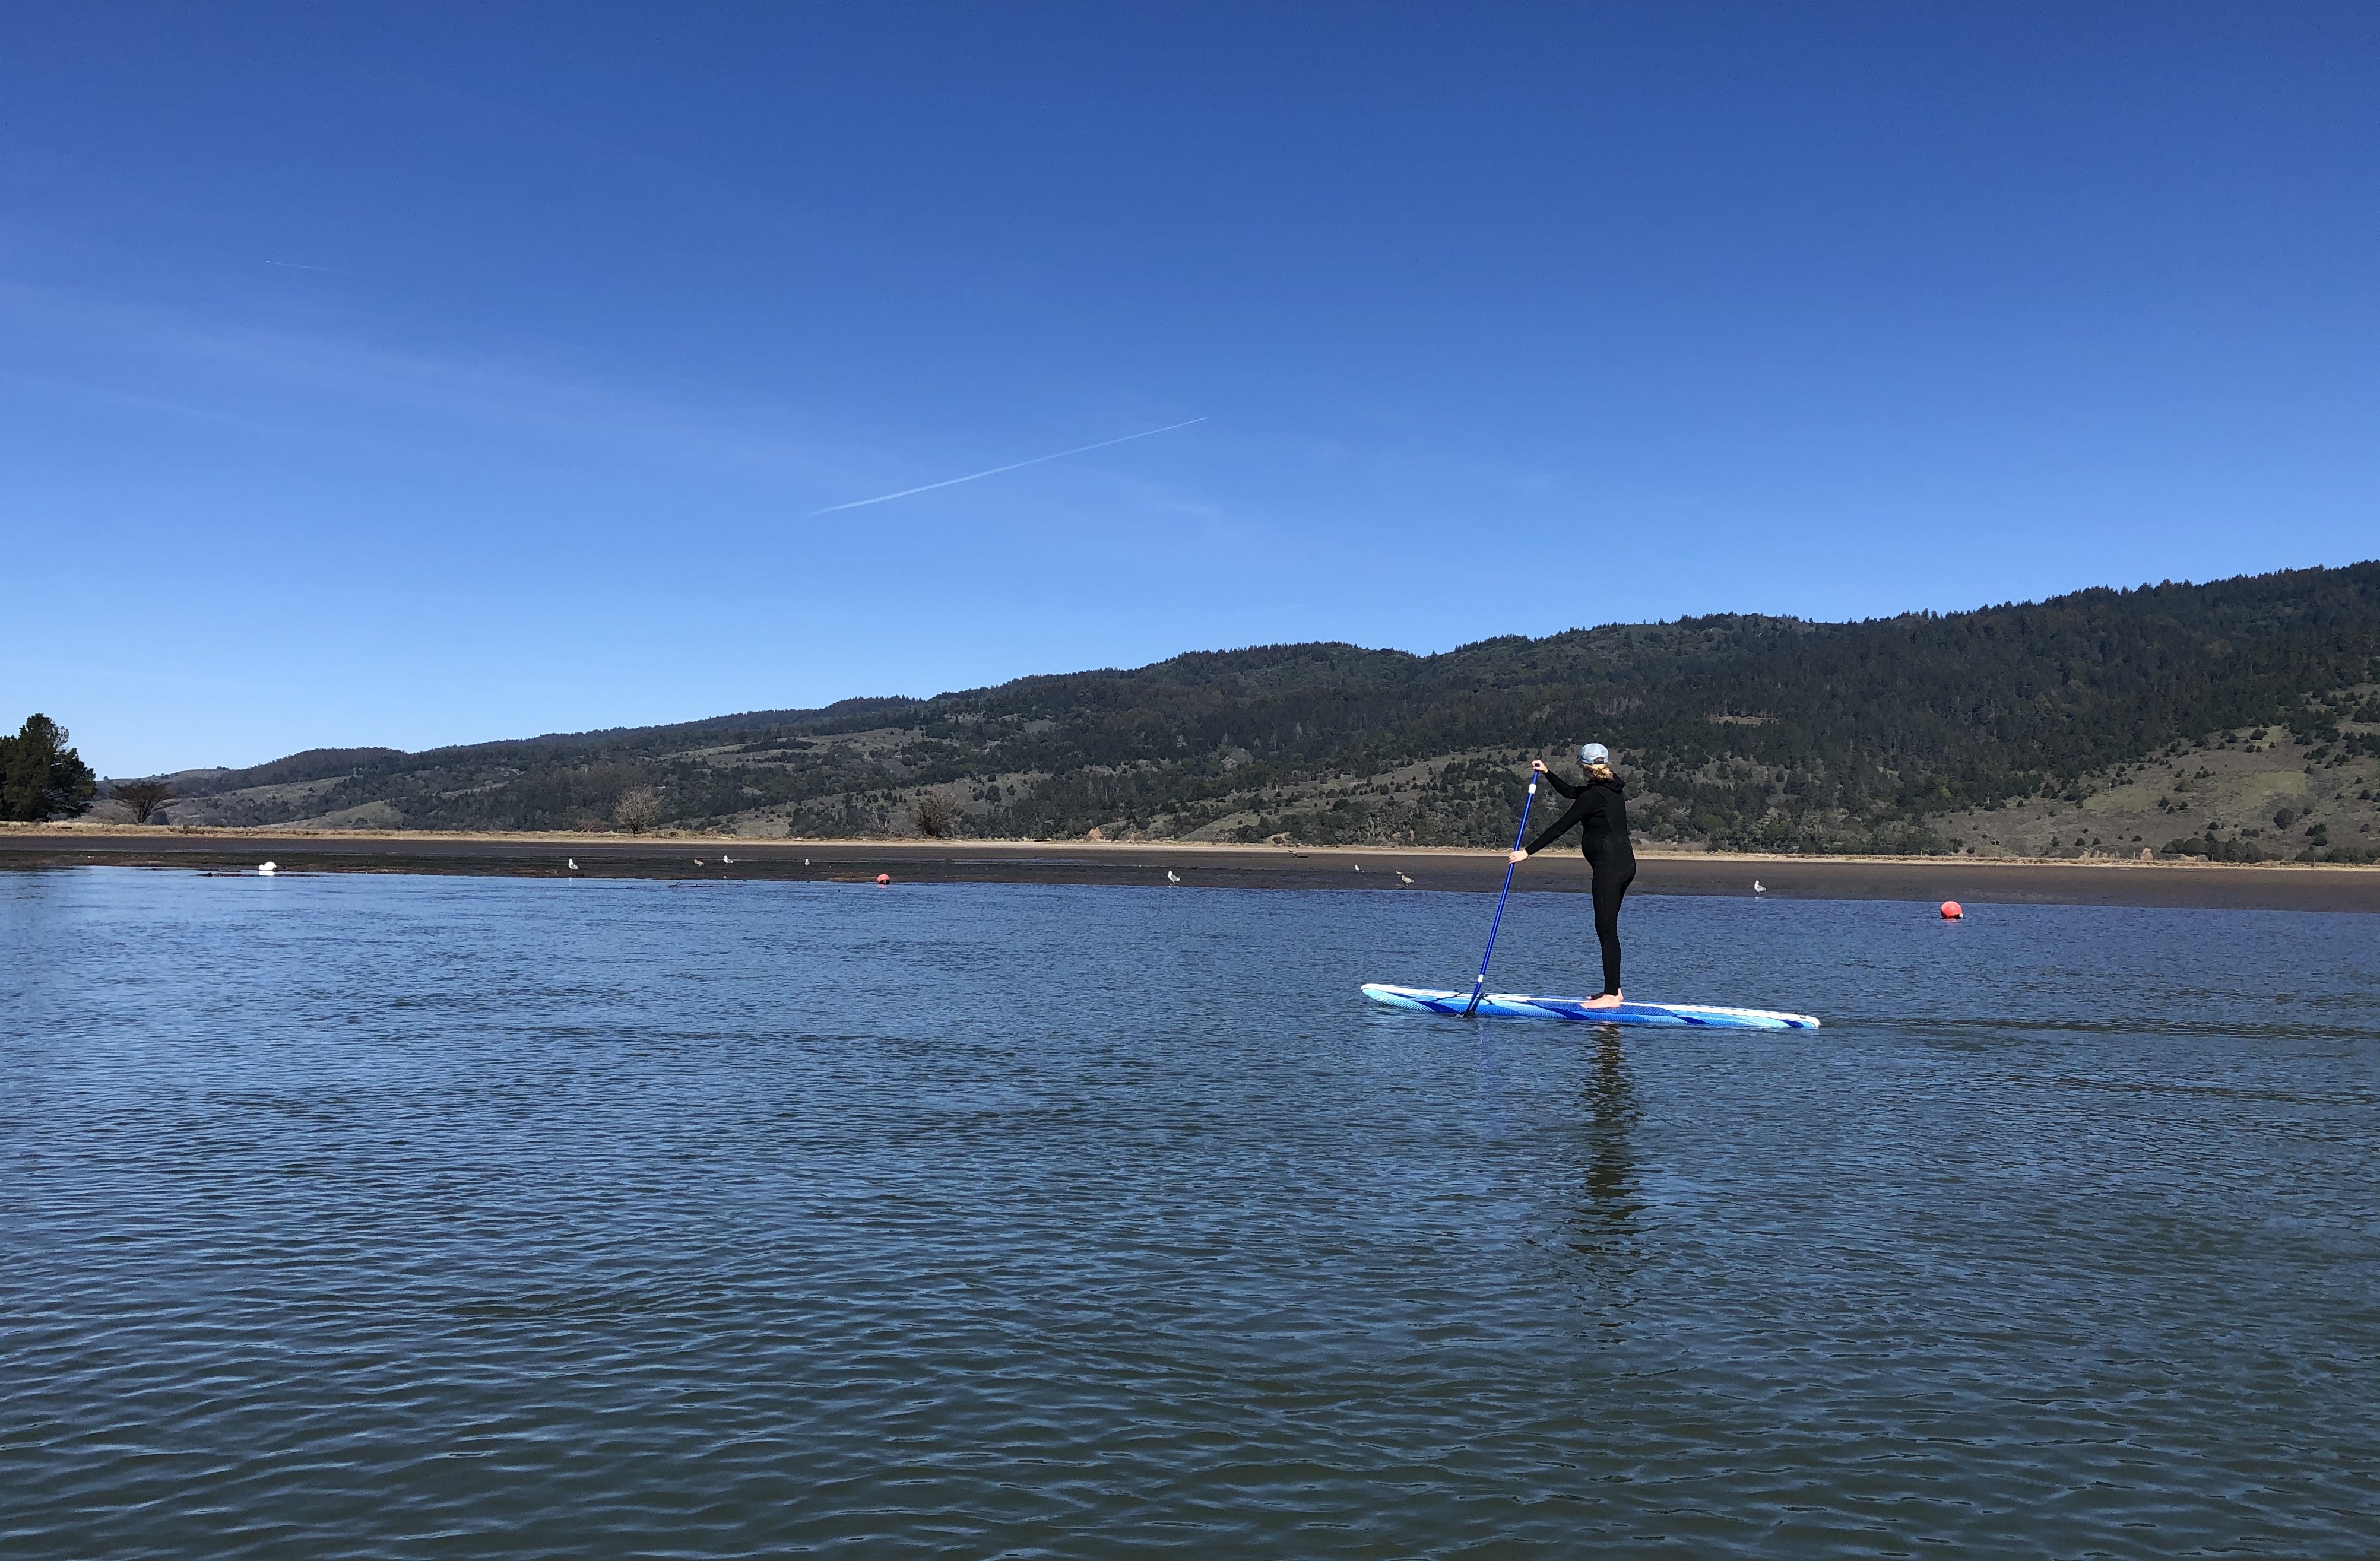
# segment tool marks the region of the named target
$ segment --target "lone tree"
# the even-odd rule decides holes
[[[0,818],[19,821],[38,821],[79,814],[86,809],[98,786],[92,771],[69,744],[69,732],[44,715],[37,713],[27,719],[15,737],[0,737]]]
[[[164,803],[174,799],[176,794],[170,783],[162,780],[113,780],[110,787],[110,798],[130,811],[132,823],[148,825]]]
[[[654,788],[649,785],[633,788],[622,793],[614,808],[614,820],[631,833],[641,833],[651,829],[661,816],[660,799]]]
[[[919,793],[913,805],[913,815],[919,832],[928,838],[943,839],[956,832],[960,820],[960,810],[955,803],[942,793],[927,792]]]

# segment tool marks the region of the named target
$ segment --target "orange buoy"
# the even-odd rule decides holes
[[[1947,920],[1963,919],[1963,910],[1960,903],[1954,901],[1945,901],[1939,907],[1940,918]]]
[[[879,886],[889,886],[892,881],[889,874],[880,874],[875,880]]]

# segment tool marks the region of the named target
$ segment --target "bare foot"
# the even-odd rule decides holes
[[[1581,1006],[1591,1008],[1605,1008],[1618,1006],[1624,1002],[1623,993],[1613,992],[1600,995],[1584,999]]]

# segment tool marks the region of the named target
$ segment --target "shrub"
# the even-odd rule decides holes
[[[2167,853],[2204,858],[2212,862],[2233,863],[2258,863],[2267,860],[2265,853],[2254,843],[2241,841],[2226,841],[2204,837],[2174,840],[2166,848]]]

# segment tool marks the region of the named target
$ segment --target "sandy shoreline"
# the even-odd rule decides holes
[[[562,877],[574,857],[584,877],[865,880],[888,872],[897,882],[984,881],[1162,885],[1171,870],[1188,887],[1492,891],[1502,880],[1502,853],[1443,848],[1309,848],[1157,842],[932,841],[809,841],[573,834],[480,834],[213,829],[76,824],[0,826],[0,868],[108,865],[209,869],[249,867],[269,857],[285,872],[342,871]],[[1636,893],[1751,896],[1755,879],[1779,899],[1868,899],[2306,910],[2380,914],[2380,867],[1911,857],[1815,857],[1640,851]],[[1549,853],[1525,865],[1514,880],[1515,891],[1584,891],[1588,877],[1576,853]]]

